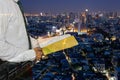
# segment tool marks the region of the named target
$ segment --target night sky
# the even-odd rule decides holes
[[[84,11],[86,8],[90,10],[88,11],[92,11],[90,12],[95,11],[118,11],[119,13],[120,9],[120,0],[21,0],[23,4],[24,10],[25,12],[30,13],[38,13],[43,12],[54,13],[69,12],[77,12]]]

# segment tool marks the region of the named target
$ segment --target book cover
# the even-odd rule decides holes
[[[74,46],[78,45],[78,43],[74,36],[72,36],[68,34],[65,35],[52,37],[49,38],[39,39],[39,44],[43,51],[44,55],[47,55],[58,51],[73,47]]]

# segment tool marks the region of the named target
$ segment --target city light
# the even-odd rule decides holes
[[[84,10],[87,12],[90,10],[86,9]]]

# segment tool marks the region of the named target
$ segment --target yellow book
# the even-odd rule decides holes
[[[74,36],[72,36],[68,34],[67,35],[57,36],[50,39],[49,40],[42,43],[40,43],[40,47],[42,48],[44,55],[47,55],[52,53],[55,52],[69,48],[70,48],[74,46],[78,45],[78,43]]]

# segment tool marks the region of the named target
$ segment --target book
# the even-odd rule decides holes
[[[52,53],[62,50],[73,47],[77,45],[78,45],[78,43],[74,36],[69,35],[71,34],[66,34],[66,35],[51,37],[49,38],[39,39],[39,44],[42,49],[44,55],[52,54]]]

